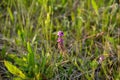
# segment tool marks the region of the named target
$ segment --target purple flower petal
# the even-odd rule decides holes
[[[62,38],[58,38],[57,42],[63,43],[63,39]]]
[[[59,31],[57,35],[60,37],[64,35],[62,31]]]

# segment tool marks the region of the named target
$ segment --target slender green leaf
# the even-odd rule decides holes
[[[11,10],[8,6],[7,10],[9,14],[12,21],[13,23],[14,18]]]
[[[96,0],[91,0],[92,5],[97,15],[99,14],[98,11],[98,7],[95,1]]]
[[[4,61],[4,63],[7,69],[13,74],[22,78],[23,79],[27,78],[26,77],[24,73],[18,68],[12,64],[12,63],[8,61]]]
[[[33,52],[29,42],[27,44],[28,56],[28,66],[33,66],[34,68],[35,64],[34,52]]]
[[[43,73],[45,69],[46,61],[47,60],[45,56],[44,58],[43,56],[41,66],[42,71],[41,72]]]

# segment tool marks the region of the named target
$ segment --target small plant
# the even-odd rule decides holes
[[[59,51],[60,49],[60,53],[62,53],[64,55],[66,55],[66,50],[64,46],[64,42],[63,44],[64,40],[63,39],[64,33],[61,31],[59,31],[57,35],[58,35],[58,40],[57,38],[58,46]]]

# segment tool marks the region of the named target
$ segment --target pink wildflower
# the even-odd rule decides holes
[[[62,37],[64,35],[62,31],[59,31],[57,35],[60,37]]]
[[[101,63],[102,63],[103,59],[104,61],[104,56],[102,54],[99,58],[98,62]]]

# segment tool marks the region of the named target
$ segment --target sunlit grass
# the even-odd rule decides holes
[[[14,80],[44,80],[44,79],[51,80],[91,80],[98,79],[102,80],[106,79],[108,80],[110,79],[115,80],[120,79],[120,73],[119,75],[120,67],[119,63],[120,57],[120,15],[120,6],[117,2],[117,0],[111,0],[107,1],[103,0],[98,1],[96,0],[86,0],[82,1],[78,0],[31,0],[2,0],[0,4],[0,34],[4,35],[0,40],[0,46],[2,45],[0,60],[2,56],[1,62],[5,62],[5,65],[8,71],[6,75],[7,75],[9,79]],[[64,45],[68,55],[65,57],[61,55],[59,50],[57,47],[57,31],[64,31]],[[102,54],[104,56],[104,60],[99,64],[99,58]],[[17,71],[13,72],[11,68],[15,68]]]

